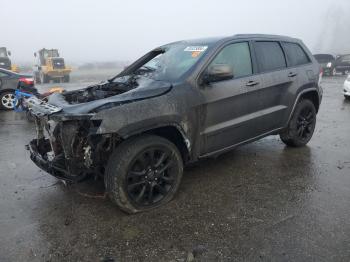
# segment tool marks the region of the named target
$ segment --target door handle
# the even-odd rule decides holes
[[[297,73],[293,72],[290,72],[288,75],[288,77],[293,77],[297,76]]]
[[[246,86],[254,86],[259,84],[259,82],[255,81],[251,80],[253,81],[248,81],[246,84]]]

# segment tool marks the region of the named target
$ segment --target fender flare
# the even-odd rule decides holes
[[[140,129],[129,132],[126,134],[121,133],[119,134],[123,139],[127,139],[133,136],[144,133],[161,128],[168,127],[174,127],[180,133],[188,151],[189,152],[191,152],[192,147],[190,139],[188,138],[186,133],[180,124],[176,123],[162,123],[162,124],[155,126],[151,127],[147,127],[143,129],[140,130]]]
[[[287,125],[288,125],[294,113],[296,106],[300,100],[301,96],[309,92],[317,91],[315,92],[319,93],[317,88],[313,87],[311,88],[309,88],[305,89],[298,93],[297,98],[296,98],[292,109],[290,114],[288,118]]]

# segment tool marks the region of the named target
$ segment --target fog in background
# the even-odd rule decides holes
[[[58,48],[61,54],[70,63],[83,63],[103,61],[132,61],[156,46],[177,40],[211,36],[225,36],[241,33],[258,33],[281,34],[300,38],[315,52],[350,53],[350,18],[349,14],[350,6],[349,0],[252,0],[248,1],[218,0],[214,1],[198,0],[185,0],[169,1],[159,0],[137,1],[103,0],[99,1],[85,0],[71,0],[49,1],[45,0],[15,1],[0,0],[1,11],[0,20],[1,25],[0,40],[0,46],[5,46],[12,51],[12,59],[14,63],[34,62],[33,52],[41,48]]]

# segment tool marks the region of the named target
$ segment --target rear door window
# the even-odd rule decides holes
[[[310,61],[309,57],[306,54],[299,44],[293,43],[284,42],[283,45],[286,54],[288,65],[288,66],[292,67],[301,65],[308,64]]]
[[[279,43],[278,42],[268,41],[259,41],[254,44],[256,56],[260,72],[266,72],[278,70],[283,69],[287,67],[286,62],[286,60],[282,49]]]

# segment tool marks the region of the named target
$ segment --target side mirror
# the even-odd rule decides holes
[[[232,79],[234,76],[233,72],[233,68],[230,65],[226,64],[215,64],[208,67],[207,72],[204,77],[204,80],[206,83],[215,82],[219,81]]]
[[[10,57],[11,55],[11,51],[9,51],[7,52]]]

